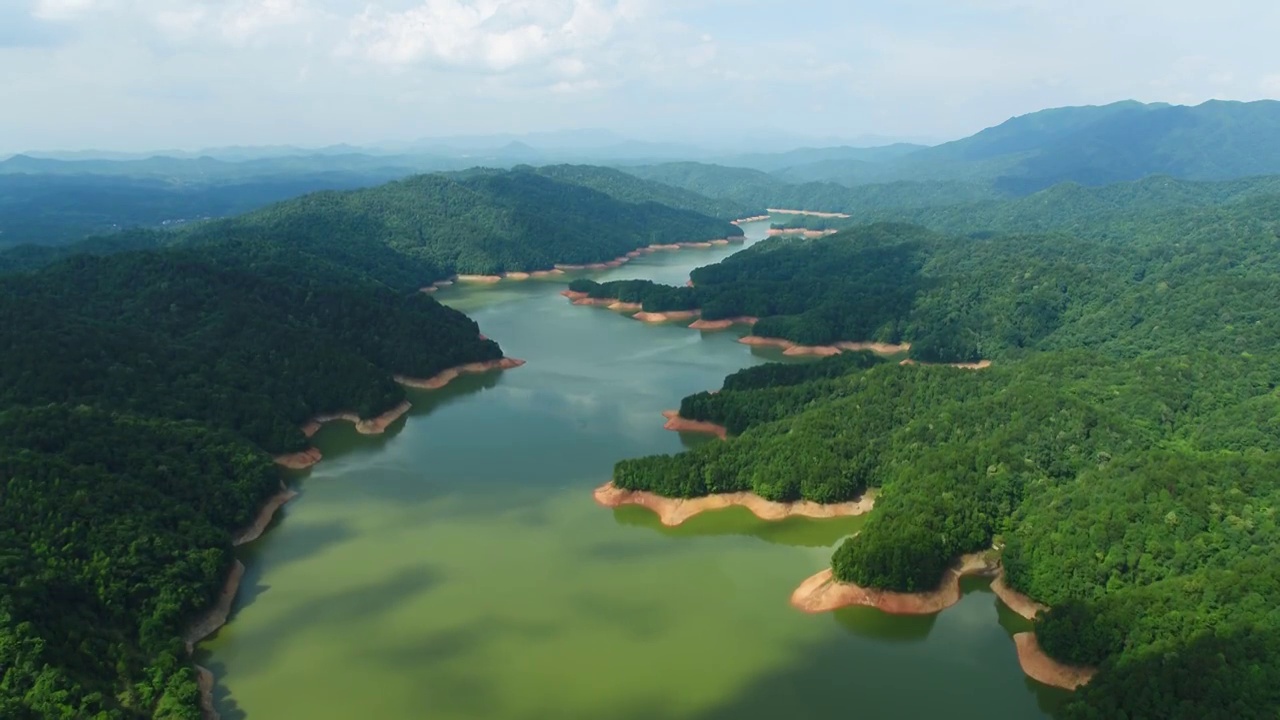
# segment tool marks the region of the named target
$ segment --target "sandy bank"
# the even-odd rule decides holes
[[[748,223],[758,222],[767,220],[771,217],[767,215],[759,215],[751,217],[743,218],[731,221],[731,224],[738,225]]]
[[[633,319],[648,323],[657,323],[673,321],[683,321],[692,320],[699,317],[701,311],[697,310],[690,310],[686,311],[673,311],[652,313],[643,311],[632,315]]]
[[[727,439],[728,432],[726,427],[711,422],[691,420],[681,417],[678,410],[669,410],[662,413],[667,420],[663,429],[674,431],[712,434],[723,440]]]
[[[909,351],[910,343],[895,344],[872,342],[839,342],[832,345],[816,346],[804,346],[785,339],[754,336],[748,335],[738,341],[744,344],[761,347],[774,347],[782,349],[787,356],[815,356],[826,357],[846,351],[869,351],[882,355],[893,355]]]
[[[297,492],[282,485],[280,491],[266,501],[252,523],[233,537],[233,546],[239,546],[258,540],[269,525],[277,511],[285,504],[297,496]]]
[[[886,613],[908,615],[937,613],[955,604],[961,597],[960,578],[974,575],[992,575],[998,571],[998,561],[988,558],[986,553],[976,553],[964,556],[945,572],[936,590],[917,593],[902,593],[862,587],[852,583],[836,582],[830,567],[805,580],[793,593],[790,600],[793,607],[808,613],[820,613],[851,606],[863,606],[876,608]]]
[[[1088,683],[1097,672],[1095,668],[1073,666],[1064,664],[1047,655],[1040,646],[1034,632],[1024,632],[1013,635],[1020,666],[1026,675],[1043,684],[1068,690],[1074,690]]]
[[[1048,610],[1048,607],[1013,589],[1005,582],[1003,570],[992,582],[991,589],[1005,605],[1025,619],[1034,620],[1039,612]]]
[[[978,362],[968,363],[932,363],[922,362],[907,358],[898,363],[905,366],[915,365],[938,366],[944,366],[969,370],[979,370],[989,368],[993,363],[989,360],[985,359]]]
[[[312,437],[320,428],[325,423],[339,420],[353,422],[358,433],[366,435],[375,435],[383,433],[393,423],[409,411],[412,405],[407,401],[403,401],[392,409],[373,418],[363,419],[353,412],[323,414],[315,417],[301,428],[306,437]]]
[[[399,376],[394,376],[396,381],[408,387],[431,390],[442,388],[461,375],[486,373],[490,371],[512,369],[524,365],[526,361],[514,358],[503,358],[494,360],[471,363],[448,369],[430,378],[422,379]]]
[[[296,470],[301,470],[309,468],[319,462],[323,457],[321,452],[318,448],[312,447],[296,453],[277,455],[272,458],[276,464],[287,469]]]
[[[222,589],[212,606],[189,626],[183,637],[189,653],[193,651],[195,644],[213,634],[224,625],[231,611],[232,605],[245,571],[243,563],[235,559]]]
[[[815,211],[787,209],[783,209],[767,208],[767,211],[771,214],[800,215],[824,218],[840,218],[842,219],[851,217],[850,215],[843,213]]]
[[[737,317],[729,318],[718,320],[712,320],[700,319],[687,326],[691,329],[706,331],[713,331],[724,330],[738,324],[747,325],[753,325],[759,321],[759,318],[748,316],[741,316]]]
[[[758,517],[767,521],[776,521],[795,516],[821,519],[866,514],[874,505],[874,495],[869,493],[857,501],[824,505],[806,501],[790,503],[775,503],[748,492],[714,495],[697,498],[666,498],[652,493],[622,490],[616,487],[610,482],[596,489],[593,494],[596,502],[603,506],[613,508],[628,505],[636,505],[647,508],[657,514],[664,525],[674,527],[701,513],[736,506],[745,507]]]
[[[503,275],[467,275],[457,275],[457,281],[462,283],[485,284],[497,283],[503,280]]]

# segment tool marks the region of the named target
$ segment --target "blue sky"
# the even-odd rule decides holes
[[[365,143],[442,135],[600,127],[648,139],[720,138],[776,130],[801,136],[857,138],[864,135],[949,140],[1034,109],[1128,99],[1193,103],[1213,98],[1246,100],[1280,96],[1280,53],[1274,50],[1274,30],[1280,26],[1280,4],[1269,0],[844,0],[85,0],[0,0],[0,85],[6,98],[0,118],[0,150],[97,148],[131,150],[246,144]]]

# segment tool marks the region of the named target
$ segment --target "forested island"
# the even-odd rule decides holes
[[[634,203],[535,173],[483,171],[464,178],[423,176],[367,190],[315,193],[243,216],[174,231],[136,230],[57,247],[22,247],[0,255],[0,341],[8,349],[0,370],[0,567],[6,580],[0,591],[0,718],[201,718],[202,696],[187,645],[221,622],[200,617],[219,597],[229,605],[238,575],[232,544],[260,533],[284,498],[278,463],[300,468],[320,458],[308,439],[320,421],[348,419],[363,432],[380,432],[410,409],[405,386],[436,389],[458,375],[517,365],[470,319],[418,290],[460,272],[488,272],[608,259],[654,243],[741,235],[729,222],[647,201]]]
[[[771,239],[694,274],[692,289],[621,283],[577,287],[598,296],[623,293],[657,311],[672,301],[701,308],[703,318],[758,313],[753,333],[821,344],[839,338],[911,342],[911,357],[930,360],[996,358],[983,372],[889,362],[869,353],[848,352],[804,365],[765,365],[729,376],[721,389],[684,398],[679,417],[726,427],[731,437],[678,454],[619,461],[611,488],[683,499],[747,492],[773,502],[840,503],[876,490],[876,507],[860,534],[843,542],[831,560],[832,580],[858,596],[935,593],[959,557],[994,556],[973,566],[986,573],[1002,568],[1001,586],[1050,608],[1036,619],[1034,638],[1019,638],[1020,652],[1041,652],[1067,666],[1097,668],[1061,713],[1065,717],[1264,717],[1280,709],[1280,666],[1270,659],[1280,627],[1280,526],[1275,521],[1280,363],[1276,318],[1264,302],[1280,284],[1280,195],[1254,191],[1271,181],[1180,185],[1177,202],[1124,185],[1086,191],[1092,206],[1108,202],[1115,212],[1071,216],[1074,222],[1034,227],[1024,200],[991,207],[987,217],[1020,217],[1005,230],[953,234],[900,223],[855,227],[824,239]],[[1067,212],[1049,202],[1045,212]]]

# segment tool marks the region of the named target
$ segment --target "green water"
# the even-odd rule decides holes
[[[294,481],[301,493],[272,530],[243,553],[249,569],[231,622],[199,654],[218,677],[217,704],[225,720],[481,718],[507,719],[776,718],[834,717],[913,718],[945,713],[948,718],[1042,718],[1062,696],[1028,681],[1020,672],[1009,633],[1024,628],[979,581],[957,606],[931,618],[899,618],[862,608],[809,617],[788,607],[789,592],[806,577],[826,566],[832,547],[859,527],[860,519],[766,523],[739,508],[698,517],[678,529],[664,528],[642,508],[601,509],[590,496],[620,458],[682,449],[705,439],[663,431],[661,413],[689,393],[718,386],[725,373],[780,356],[737,344],[734,332],[702,334],[679,326],[648,326],[604,309],[572,306],[558,294],[564,280],[449,289],[439,299],[469,313],[511,355],[529,364],[506,373],[464,378],[437,392],[414,393],[412,414],[381,437],[359,437],[349,425],[329,424],[316,436],[326,460]],[[683,283],[691,269],[737,251],[735,247],[656,254],[602,275]],[[747,228],[752,239],[764,235],[765,223]]]

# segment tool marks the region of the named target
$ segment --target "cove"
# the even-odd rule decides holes
[[[738,344],[745,327],[703,334],[679,324],[648,325],[606,309],[573,307],[561,295],[566,277],[443,288],[436,297],[472,316],[511,355],[529,362],[515,371],[460,378],[440,391],[411,391],[412,410],[383,436],[361,436],[347,423],[328,424],[313,438],[326,459],[290,480],[300,493],[267,533],[240,553],[248,569],[229,624],[199,649],[197,659],[217,675],[216,705],[224,720],[483,718],[707,719],[852,716],[866,717],[1047,718],[1066,694],[1040,686],[1022,675],[1010,635],[1028,625],[999,604],[983,580],[965,580],[966,594],[957,606],[932,617],[892,617],[864,607],[811,616],[792,609],[787,600],[798,583],[827,565],[834,545],[859,528],[864,519],[760,521],[742,507],[706,514],[670,529],[642,508],[601,509],[591,497],[618,460],[718,440],[666,431],[661,413],[692,392],[719,387],[724,375],[747,365],[783,358],[780,350]],[[642,278],[682,285],[691,269],[739,251],[739,246],[652,253],[593,279]],[[767,235],[768,221],[743,226],[751,243]]]

